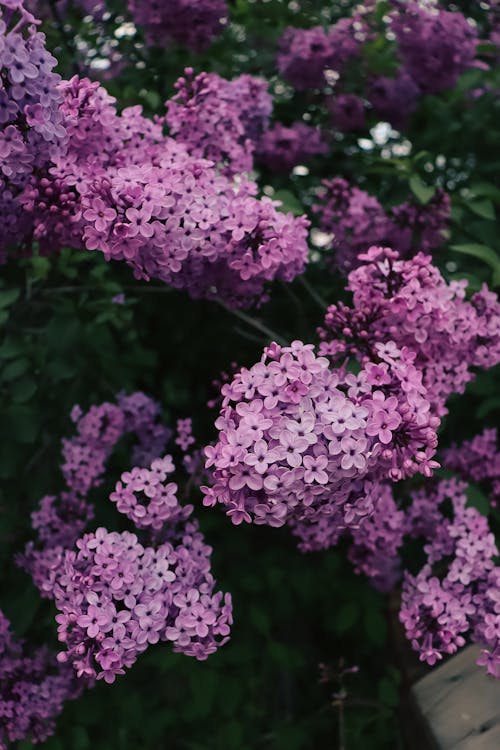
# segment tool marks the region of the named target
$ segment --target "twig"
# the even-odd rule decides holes
[[[309,283],[302,274],[301,276],[298,276],[298,280],[314,301],[325,311],[328,307],[327,303]]]
[[[229,307],[220,299],[215,300],[227,311],[244,322],[263,333],[271,339],[284,346],[287,346],[287,341],[281,336],[259,321],[244,313],[238,310]]]

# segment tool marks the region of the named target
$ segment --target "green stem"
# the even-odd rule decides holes
[[[309,283],[303,275],[302,276],[298,276],[298,280],[314,301],[321,307],[323,311],[326,311],[328,307],[327,303]]]
[[[220,299],[215,300],[227,311],[233,315],[267,336],[281,345],[286,346],[288,342],[282,337],[264,324],[248,315],[238,310],[229,307]]]

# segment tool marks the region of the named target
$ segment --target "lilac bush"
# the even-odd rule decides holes
[[[3,568],[8,579],[0,610],[0,748],[17,741],[42,742],[53,733],[64,705],[81,696],[83,709],[68,708],[60,719],[63,745],[104,749],[89,705],[120,713],[118,743],[159,747],[168,733],[178,743],[198,748],[210,736],[213,747],[288,747],[297,727],[297,747],[327,746],[337,729],[340,746],[371,727],[373,750],[387,746],[387,722],[398,700],[399,655],[386,638],[398,627],[422,662],[432,667],[472,640],[480,645],[479,666],[500,677],[500,618],[497,528],[500,485],[495,368],[500,361],[500,264],[495,220],[500,202],[493,145],[498,94],[498,14],[487,2],[463,12],[448,3],[386,2],[354,5],[209,0],[30,2],[0,0],[0,258],[3,269],[0,292],[0,391],[3,437],[0,461]],[[311,659],[359,660],[369,665],[357,702],[340,686],[328,699],[329,720],[304,686],[311,680]],[[72,404],[71,416],[74,434],[63,439],[59,472],[55,452]],[[204,665],[231,637],[233,605],[239,622],[232,644]],[[312,620],[296,628],[298,605]]]

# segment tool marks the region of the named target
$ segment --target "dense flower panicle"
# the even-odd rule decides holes
[[[363,101],[359,96],[349,93],[336,95],[328,105],[334,126],[339,130],[343,132],[354,132],[362,130],[366,127],[366,119],[365,106]]]
[[[420,653],[420,659],[432,665],[445,655],[454,653],[465,644],[466,635],[485,646],[477,663],[486,666],[488,673],[498,678],[500,662],[500,608],[498,592],[500,569],[493,563],[498,551],[486,518],[473,507],[467,507],[466,484],[456,480],[441,481],[432,491],[427,489],[414,495],[410,513],[416,523],[415,536],[423,535],[427,542],[424,547],[428,561],[416,576],[406,573],[403,584],[400,618],[414,649]],[[448,517],[440,507],[444,501],[451,501],[452,517]],[[429,511],[434,522],[421,524]]]
[[[382,76],[378,77],[371,82],[366,93],[367,97],[375,112],[381,118],[388,121],[397,130],[404,129],[410,116],[416,109],[421,92],[418,86],[407,72],[403,70],[398,72],[395,78],[390,78]]]
[[[283,348],[273,344],[265,350],[261,361],[249,369],[243,369],[221,390],[224,398],[220,415],[216,422],[220,437],[215,445],[205,448],[207,469],[212,468],[212,486],[203,488],[205,505],[223,504],[233,523],[251,522],[279,527],[288,522],[301,539],[303,549],[322,548],[331,545],[346,528],[357,526],[363,517],[373,512],[373,480],[387,479],[398,480],[418,472],[430,474],[435,463],[432,459],[437,442],[435,429],[439,421],[430,415],[420,374],[412,364],[413,355],[389,346],[378,349],[378,363],[367,362],[357,376],[342,369],[331,369],[326,358],[316,356],[313,346],[297,341]]]
[[[63,453],[64,461],[62,469],[68,487],[84,497],[92,487],[99,486],[102,482],[106,463],[120,438],[127,433],[134,433],[138,440],[133,455],[133,462],[144,466],[163,451],[172,432],[159,421],[160,410],[159,405],[144,394],[139,392],[128,396],[120,393],[116,405],[106,402],[97,406],[92,406],[86,414],[76,406],[71,414],[77,430],[77,436],[63,440]]]
[[[172,642],[175,650],[204,660],[228,639],[232,615],[230,595],[215,591],[215,582],[210,570],[211,547],[207,546],[195,520],[191,519],[193,506],[179,503],[179,484],[169,480],[177,469],[171,456],[158,457],[173,434],[158,420],[159,406],[141,392],[127,396],[120,393],[116,404],[107,403],[91,407],[85,414],[76,406],[71,414],[77,429],[76,437],[63,441],[64,459],[63,472],[70,490],[61,494],[60,498],[44,497],[32,518],[33,527],[38,533],[38,543],[30,542],[17,561],[32,577],[42,596],[54,599],[58,611],[59,639],[68,648],[57,656],[61,663],[70,662],[78,676],[91,681],[95,677],[112,683],[151,644],[161,641]],[[93,514],[93,507],[86,497],[89,490],[102,484],[105,464],[118,441],[127,433],[134,433],[137,440],[133,453],[135,467],[122,475],[110,497],[111,502],[141,531],[141,541],[131,532],[120,533],[101,528],[90,534],[83,533]],[[178,421],[176,443],[181,452],[194,461],[194,455],[186,453],[192,446],[191,419]]]
[[[376,198],[365,191],[351,185],[342,178],[334,178],[330,180],[324,180],[322,186],[317,192],[318,203],[313,205],[313,209],[319,220],[320,227],[326,232],[333,235],[331,263],[345,275],[360,263],[359,254],[365,251],[372,245],[386,245],[398,250],[401,257],[407,257],[421,250],[427,253],[437,248],[443,243],[451,214],[450,196],[439,187],[431,200],[425,205],[420,205],[413,199],[393,207],[386,212]]]
[[[366,34],[363,24],[357,17],[341,19],[327,31],[319,26],[308,29],[286,28],[280,40],[277,61],[278,68],[283,77],[298,90],[305,90],[311,88],[323,88],[326,82],[325,71],[332,71],[338,74],[342,72],[348,60],[358,55],[361,44]]]
[[[61,571],[61,566],[64,550],[73,546],[80,535],[93,518],[93,506],[75,492],[61,492],[60,497],[52,496],[45,496],[40,501],[38,509],[31,514],[32,526],[38,535],[38,544],[32,541],[27,543],[23,552],[15,556],[16,564],[30,574],[42,597],[51,599],[54,584]]]
[[[455,85],[459,76],[474,63],[478,38],[476,30],[461,13],[422,7],[416,2],[404,3],[398,2],[398,9],[391,21],[391,28],[397,39],[399,54],[405,70],[420,88],[423,93],[436,94]]]
[[[131,471],[123,473],[115,489],[110,496],[110,500],[116,503],[117,509],[131,520],[138,529],[149,528],[160,530],[166,523],[173,524],[186,520],[193,511],[193,506],[180,506],[176,495],[178,487],[175,482],[165,483],[167,476],[176,470],[171,455],[164,457],[155,459],[149,468],[134,467]]]
[[[228,10],[225,0],[128,0],[128,7],[134,19],[135,23],[143,29],[148,44],[152,46],[163,46],[170,41],[174,41],[198,52],[204,50],[221,32],[227,20]]]
[[[221,174],[211,162],[189,155],[183,145],[163,135],[161,121],[150,121],[143,117],[140,107],[132,107],[117,115],[114,99],[97,84],[75,78],[64,85],[63,110],[70,138],[66,156],[57,163],[44,178],[33,180],[24,193],[26,209],[35,212],[35,234],[42,248],[60,247],[61,243],[103,252],[107,260],[122,260],[132,267],[137,278],[146,279],[157,278],[178,289],[186,289],[194,297],[222,298],[232,306],[244,306],[266,298],[265,285],[276,278],[289,282],[304,269],[307,257],[307,219],[280,212],[269,198],[255,199],[256,184],[242,179],[236,184]],[[250,130],[255,129],[259,116],[241,115]]]
[[[172,136],[179,142],[184,144],[190,155],[211,160],[228,176],[250,171],[253,165],[254,143],[267,128],[272,108],[272,101],[266,80],[245,74],[229,81],[213,73],[201,73],[195,76],[192,68],[186,68],[185,75],[176,82],[177,94],[166,103],[167,111],[166,120]]]
[[[493,507],[497,507],[500,501],[500,452],[498,448],[498,435],[496,429],[485,429],[482,433],[458,446],[454,444],[443,453],[446,467],[457,472],[464,480],[482,483],[487,487],[489,499]]]
[[[205,544],[196,522],[191,521],[178,531],[171,530],[167,536],[171,540],[154,547],[141,544],[135,534],[128,532],[111,532],[102,527],[78,540],[76,551],[70,550],[65,552],[64,571],[54,587],[59,639],[67,648],[58,655],[62,663],[70,660],[79,677],[103,679],[110,683],[134,663],[139,655],[151,645],[163,641],[173,642],[174,650],[203,660],[227,641],[231,622],[231,601],[229,595],[214,591],[215,582],[210,572],[210,548]]]
[[[58,61],[45,49],[45,36],[36,30],[35,18],[23,8],[20,0],[7,2],[2,0],[0,4],[0,75],[1,79],[0,96],[0,212],[2,216],[2,230],[0,238],[0,261],[4,259],[8,245],[25,240],[26,220],[21,221],[22,209],[19,203],[19,195],[34,171],[43,168],[64,151],[66,132],[60,110],[62,95],[59,88],[60,76],[52,71]]]
[[[32,525],[38,536],[38,542],[30,541],[16,559],[17,564],[30,574],[42,597],[52,598],[55,583],[61,574],[65,550],[72,547],[93,517],[93,505],[86,499],[90,490],[102,484],[107,461],[119,440],[126,434],[133,433],[137,441],[132,450],[132,458],[138,472],[164,451],[165,446],[172,433],[159,419],[160,409],[158,404],[140,391],[130,395],[120,394],[116,404],[106,402],[97,406],[93,406],[84,414],[78,405],[73,408],[71,416],[78,433],[72,438],[62,440],[63,456],[62,472],[69,491],[61,493],[59,497],[47,496],[40,501],[39,508],[32,513]]]
[[[313,158],[328,154],[328,146],[324,140],[319,129],[309,126],[302,122],[296,122],[288,126],[276,121],[262,136],[258,142],[256,157],[261,164],[271,172],[289,172],[295,165],[307,163]]]
[[[473,376],[472,368],[488,368],[500,361],[500,307],[497,296],[484,287],[467,301],[465,294],[467,281],[453,281],[447,284],[437,268],[433,266],[431,257],[420,253],[409,260],[401,260],[396,252],[388,248],[372,247],[365,255],[359,256],[364,264],[350,273],[347,289],[354,294],[351,308],[341,303],[329,307],[325,320],[325,325],[319,332],[323,342],[319,351],[336,361],[353,355],[370,361],[379,347],[395,347],[413,352],[415,366],[422,375],[424,391],[434,413],[440,416],[446,413],[445,401],[451,393],[461,393]]]
[[[382,591],[390,591],[401,578],[401,561],[399,557],[399,551],[403,543],[403,537],[405,530],[405,515],[403,511],[399,510],[394,500],[390,485],[380,483],[373,488],[374,502],[374,509],[373,514],[363,519],[359,526],[351,529],[352,542],[348,552],[348,558],[353,564],[356,572],[366,575],[372,582],[375,587]]]
[[[422,252],[428,253],[442,245],[445,240],[451,217],[451,202],[449,194],[441,188],[437,188],[434,195],[430,201],[424,205],[418,203],[414,198],[395,206],[391,208],[388,214],[392,223],[391,234],[388,238],[388,244],[398,251],[401,257],[410,257],[418,247]]]
[[[32,648],[23,640],[17,639],[10,630],[10,623],[0,610],[0,750],[6,750],[14,742],[29,739],[36,743],[45,741],[55,731],[55,722],[63,707],[65,701],[78,697],[81,691],[73,671],[68,666],[59,664],[46,648]]]
[[[342,178],[338,177],[330,180],[324,180],[322,186],[317,193],[319,202],[313,205],[313,210],[318,217],[320,226],[325,232],[333,234],[334,263],[336,268],[346,275],[359,261],[357,256],[371,245],[384,243],[387,238],[393,231],[394,227],[377,199],[366,192],[350,184]]]

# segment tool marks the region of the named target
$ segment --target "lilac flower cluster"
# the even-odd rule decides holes
[[[265,350],[260,362],[249,369],[243,369],[221,390],[224,398],[220,415],[215,424],[220,434],[216,445],[205,448],[207,469],[212,467],[213,485],[203,488],[205,505],[223,504],[233,523],[249,522],[277,526],[289,523],[301,539],[303,550],[330,546],[346,528],[357,526],[362,517],[374,512],[373,481],[389,478],[396,481],[419,472],[429,475],[437,464],[432,459],[437,442],[435,429],[440,421],[430,414],[430,405],[425,397],[420,373],[413,365],[414,355],[406,350],[399,351],[393,343],[378,345],[376,362],[366,362],[357,375],[343,369],[331,369],[326,358],[316,356],[312,345],[296,341],[286,348],[273,344]]]
[[[44,742],[55,731],[55,722],[63,707],[65,701],[76,698],[81,691],[73,671],[64,665],[60,665],[46,648],[32,648],[23,640],[15,638],[10,629],[10,623],[0,610],[0,750],[7,750],[11,743],[30,738],[35,742]]]
[[[435,94],[454,86],[462,72],[472,65],[475,57],[478,38],[477,31],[461,13],[435,9],[424,9],[416,2],[398,2],[398,12],[393,15],[390,26],[397,39],[399,53],[405,70],[420,88],[422,93]]]
[[[414,493],[412,505],[408,514],[409,532],[418,535],[422,533],[422,521],[429,512],[436,522],[427,526],[427,542],[424,547],[428,561],[415,577],[406,572],[403,584],[400,617],[412,646],[420,653],[420,659],[432,665],[444,655],[454,653],[465,644],[466,635],[485,645],[477,664],[485,665],[489,674],[499,678],[500,656],[500,605],[498,593],[500,580],[500,568],[494,565],[494,557],[499,554],[487,520],[474,507],[467,507],[466,484],[455,479],[439,482],[433,490]],[[448,518],[439,507],[446,501],[451,501],[453,516]],[[411,518],[416,519],[416,529],[411,528]]]
[[[96,677],[112,683],[150,644],[165,641],[172,642],[175,650],[204,660],[227,640],[232,616],[230,596],[214,591],[215,582],[210,570],[211,547],[207,546],[195,520],[190,519],[194,506],[179,504],[177,483],[168,479],[177,470],[170,455],[158,459],[172,433],[158,421],[159,407],[141,392],[130,396],[120,395],[116,404],[106,403],[93,407],[85,414],[76,406],[71,415],[77,426],[76,437],[63,441],[63,471],[69,490],[58,498],[45,497],[32,517],[34,527],[38,532],[39,544],[29,543],[17,562],[31,574],[42,595],[54,599],[58,611],[59,639],[68,648],[57,655],[61,664],[70,662],[78,676],[90,680]],[[94,510],[87,498],[88,492],[102,483],[105,464],[117,442],[128,432],[133,432],[138,440],[132,455],[137,466],[122,475],[110,497],[120,512],[129,518],[142,533],[141,539],[131,532],[118,533],[101,527],[92,533],[82,534]],[[183,451],[192,445],[191,420],[180,420],[178,445]]]
[[[408,73],[404,69],[399,71],[395,78],[391,78],[384,76],[377,77],[372,80],[367,91],[367,97],[374,111],[378,117],[388,122],[398,130],[403,130],[406,126],[410,115],[416,110],[420,96],[420,89]]]
[[[287,28],[281,37],[277,59],[278,68],[283,77],[298,90],[325,87],[325,71],[333,71],[338,74],[345,68],[347,62],[359,54],[361,43],[365,40],[366,31],[360,19],[356,17],[341,19],[327,31],[319,26],[308,29]]]
[[[167,455],[162,458],[155,459],[149,468],[134,467],[131,471],[123,473],[115,489],[110,496],[110,500],[116,503],[117,509],[131,520],[138,529],[151,528],[159,531],[167,523],[174,524],[187,520],[193,510],[193,506],[180,506],[177,497],[177,484],[173,482],[165,483],[167,476],[176,470],[171,456]]]
[[[341,177],[325,181],[317,193],[320,202],[313,205],[313,211],[317,215],[321,229],[334,236],[331,246],[334,252],[332,261],[337,269],[346,274],[359,263],[358,255],[372,245],[385,245],[396,248],[402,257],[410,256],[419,249],[426,252],[436,249],[443,243],[451,212],[449,195],[439,188],[431,200],[425,205],[419,205],[413,198],[385,211],[377,199],[365,191],[351,185]]]
[[[497,447],[498,437],[496,429],[485,429],[482,433],[476,436],[471,441],[466,441],[459,446],[454,444],[444,452],[444,459],[447,467],[457,472],[463,480],[484,484],[487,490],[492,507],[498,507],[500,500],[500,452]]]
[[[161,640],[174,643],[174,650],[204,660],[227,641],[232,620],[230,595],[214,591],[215,582],[210,572],[210,548],[205,544],[196,522],[191,521],[178,531],[174,529],[167,533],[168,540],[156,546],[142,545],[135,534],[128,532],[111,532],[104,528],[98,528],[95,533],[86,534],[77,541],[77,550],[65,551],[64,572],[54,586],[55,603],[60,612],[57,616],[59,640],[68,648],[57,656],[62,663],[70,660],[79,677],[103,679],[110,684],[134,663],[140,653]]]
[[[185,146],[190,155],[211,160],[228,176],[250,171],[253,164],[254,143],[267,128],[272,108],[272,101],[266,80],[245,74],[231,81],[222,78],[215,73],[201,73],[195,76],[192,68],[186,68],[185,75],[176,82],[177,94],[166,103],[167,110],[166,121],[174,138]]]
[[[373,488],[374,509],[373,514],[364,518],[358,526],[350,529],[350,533],[352,540],[348,552],[348,558],[353,564],[355,571],[368,577],[376,588],[384,592],[390,591],[401,578],[401,561],[399,557],[399,551],[403,543],[403,537],[405,530],[405,513],[396,505],[390,484],[378,483]]]
[[[57,61],[45,48],[45,36],[36,30],[34,17],[24,9],[20,0],[1,0],[0,5],[0,210],[2,217],[2,229],[0,241],[0,260],[3,260],[7,245],[24,239],[19,229],[26,224],[20,221],[22,210],[19,204],[19,195],[33,171],[42,168],[59,155],[64,146],[66,135],[60,110],[62,96],[59,87],[60,77],[52,71]]]
[[[371,361],[380,346],[393,346],[413,354],[415,367],[421,372],[425,396],[432,406],[432,412],[440,416],[446,413],[445,401],[451,393],[461,393],[473,376],[472,368],[490,368],[500,360],[500,306],[497,296],[485,286],[468,300],[465,296],[467,281],[453,281],[447,284],[437,268],[433,266],[431,257],[420,253],[410,260],[400,260],[397,252],[387,248],[373,247],[359,259],[364,263],[349,274],[347,289],[353,293],[352,308],[340,303],[329,307],[325,320],[325,327],[319,330],[322,341],[320,352],[335,361],[351,356]]]
[[[331,113],[334,126],[342,132],[360,131],[366,127],[368,114],[371,110],[397,128],[405,127],[421,96],[439,93],[454,86],[462,72],[475,65],[478,32],[461,12],[425,6],[413,1],[393,0],[391,10],[381,20],[377,14],[377,3],[368,3],[357,9],[351,18],[343,18],[328,29],[317,27],[309,29],[287,28],[281,38],[277,58],[277,66],[282,76],[299,91],[310,89],[324,89],[326,98],[325,103]],[[400,63],[393,76],[371,76],[365,90],[352,91],[352,78],[347,74],[351,67],[345,64],[359,58],[361,67],[364,61],[364,44],[377,37],[381,40],[392,35]]]
[[[69,136],[66,154],[42,177],[33,177],[23,196],[24,208],[34,217],[35,235],[44,251],[64,245],[102,251],[108,260],[122,260],[132,267],[137,278],[157,278],[176,288],[185,289],[194,297],[222,298],[231,305],[243,306],[265,298],[265,284],[276,278],[289,281],[302,272],[307,258],[306,219],[279,212],[269,198],[255,199],[256,184],[242,179],[237,183],[230,181],[216,170],[211,162],[189,155],[183,145],[163,135],[161,121],[152,122],[143,117],[140,107],[132,107],[117,115],[114,99],[98,84],[75,78],[63,85],[64,100],[61,106]],[[246,118],[250,130],[260,117]]]
[[[73,491],[85,497],[91,488],[99,486],[102,482],[106,464],[118,441],[127,433],[133,433],[138,441],[133,451],[132,459],[134,463],[145,465],[162,453],[172,432],[159,421],[160,409],[157,403],[139,391],[129,396],[122,394],[118,396],[116,404],[106,402],[97,406],[93,406],[84,414],[78,406],[72,410],[71,416],[78,434],[70,439],[63,439],[63,460],[62,471],[67,484]]]
[[[288,172],[297,164],[308,163],[311,159],[328,153],[328,147],[319,129],[307,125],[301,121],[286,126],[278,122],[264,132],[258,143],[256,156],[259,162],[264,165],[271,172]]]
[[[137,392],[128,396],[120,393],[116,404],[106,402],[97,406],[93,406],[85,413],[77,406],[73,408],[71,416],[78,432],[72,439],[62,439],[63,457],[62,471],[68,490],[58,497],[46,496],[40,502],[39,509],[32,513],[32,527],[38,532],[39,543],[29,542],[23,553],[17,557],[17,563],[30,574],[43,597],[52,598],[55,583],[62,572],[64,551],[73,546],[93,516],[93,505],[86,499],[90,490],[102,484],[107,461],[119,440],[128,433],[133,433],[137,439],[132,455],[134,463],[143,466],[149,464],[154,457],[162,454],[171,433],[159,420],[160,407],[143,393]]]
[[[136,24],[144,30],[147,43],[152,46],[163,46],[170,41],[174,41],[198,52],[206,48],[221,32],[227,20],[228,9],[225,0],[128,0],[128,7]]]

